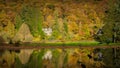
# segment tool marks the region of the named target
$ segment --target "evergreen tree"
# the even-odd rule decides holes
[[[109,9],[105,11],[106,15],[105,20],[104,19],[105,24],[102,29],[103,34],[101,35],[97,35],[97,38],[96,39],[102,42],[108,42],[106,43],[115,42],[120,42],[120,18],[119,20],[120,16],[120,0],[115,0],[115,2],[114,2],[111,0],[110,4],[109,5]]]
[[[52,39],[57,39],[60,34],[59,24],[58,19],[58,14],[56,10],[55,15],[55,17],[54,24],[52,28],[53,30],[52,35],[54,38]]]
[[[22,25],[20,24],[25,23],[29,26],[31,33],[35,36],[40,36],[42,40],[43,38],[44,40],[45,35],[43,31],[42,32],[42,27],[43,19],[42,14],[39,8],[37,8],[33,6],[32,7],[28,5],[23,5],[22,9],[16,18],[16,25],[17,29]]]

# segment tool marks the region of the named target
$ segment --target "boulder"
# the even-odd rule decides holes
[[[27,24],[23,23],[14,37],[12,41],[13,41],[13,43],[21,41],[19,42],[32,42],[33,38],[33,37]]]

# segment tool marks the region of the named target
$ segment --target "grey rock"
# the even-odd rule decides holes
[[[32,42],[33,38],[33,37],[27,24],[23,23],[14,37],[12,41],[13,41],[13,43],[20,41],[21,42]]]

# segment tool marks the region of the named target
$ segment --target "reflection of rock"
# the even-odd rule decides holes
[[[51,51],[47,51],[43,57],[41,58],[43,59],[45,59],[48,60],[46,59],[51,60],[52,58],[52,52]]]
[[[33,39],[33,37],[30,32],[28,25],[27,26],[24,22],[22,25],[13,39],[13,42],[21,41],[22,42],[31,42]]]
[[[26,64],[28,61],[33,51],[34,50],[29,50],[25,49],[27,50],[21,50],[19,55],[18,53],[18,56],[22,64]]]

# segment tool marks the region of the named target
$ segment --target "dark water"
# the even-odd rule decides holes
[[[24,49],[15,51],[11,50],[1,50],[0,53],[0,68],[119,68],[120,66],[120,48],[94,48],[96,49],[90,48],[76,48],[72,49],[74,48],[64,49],[54,49],[50,48],[52,49],[39,49],[41,50],[35,49]]]

